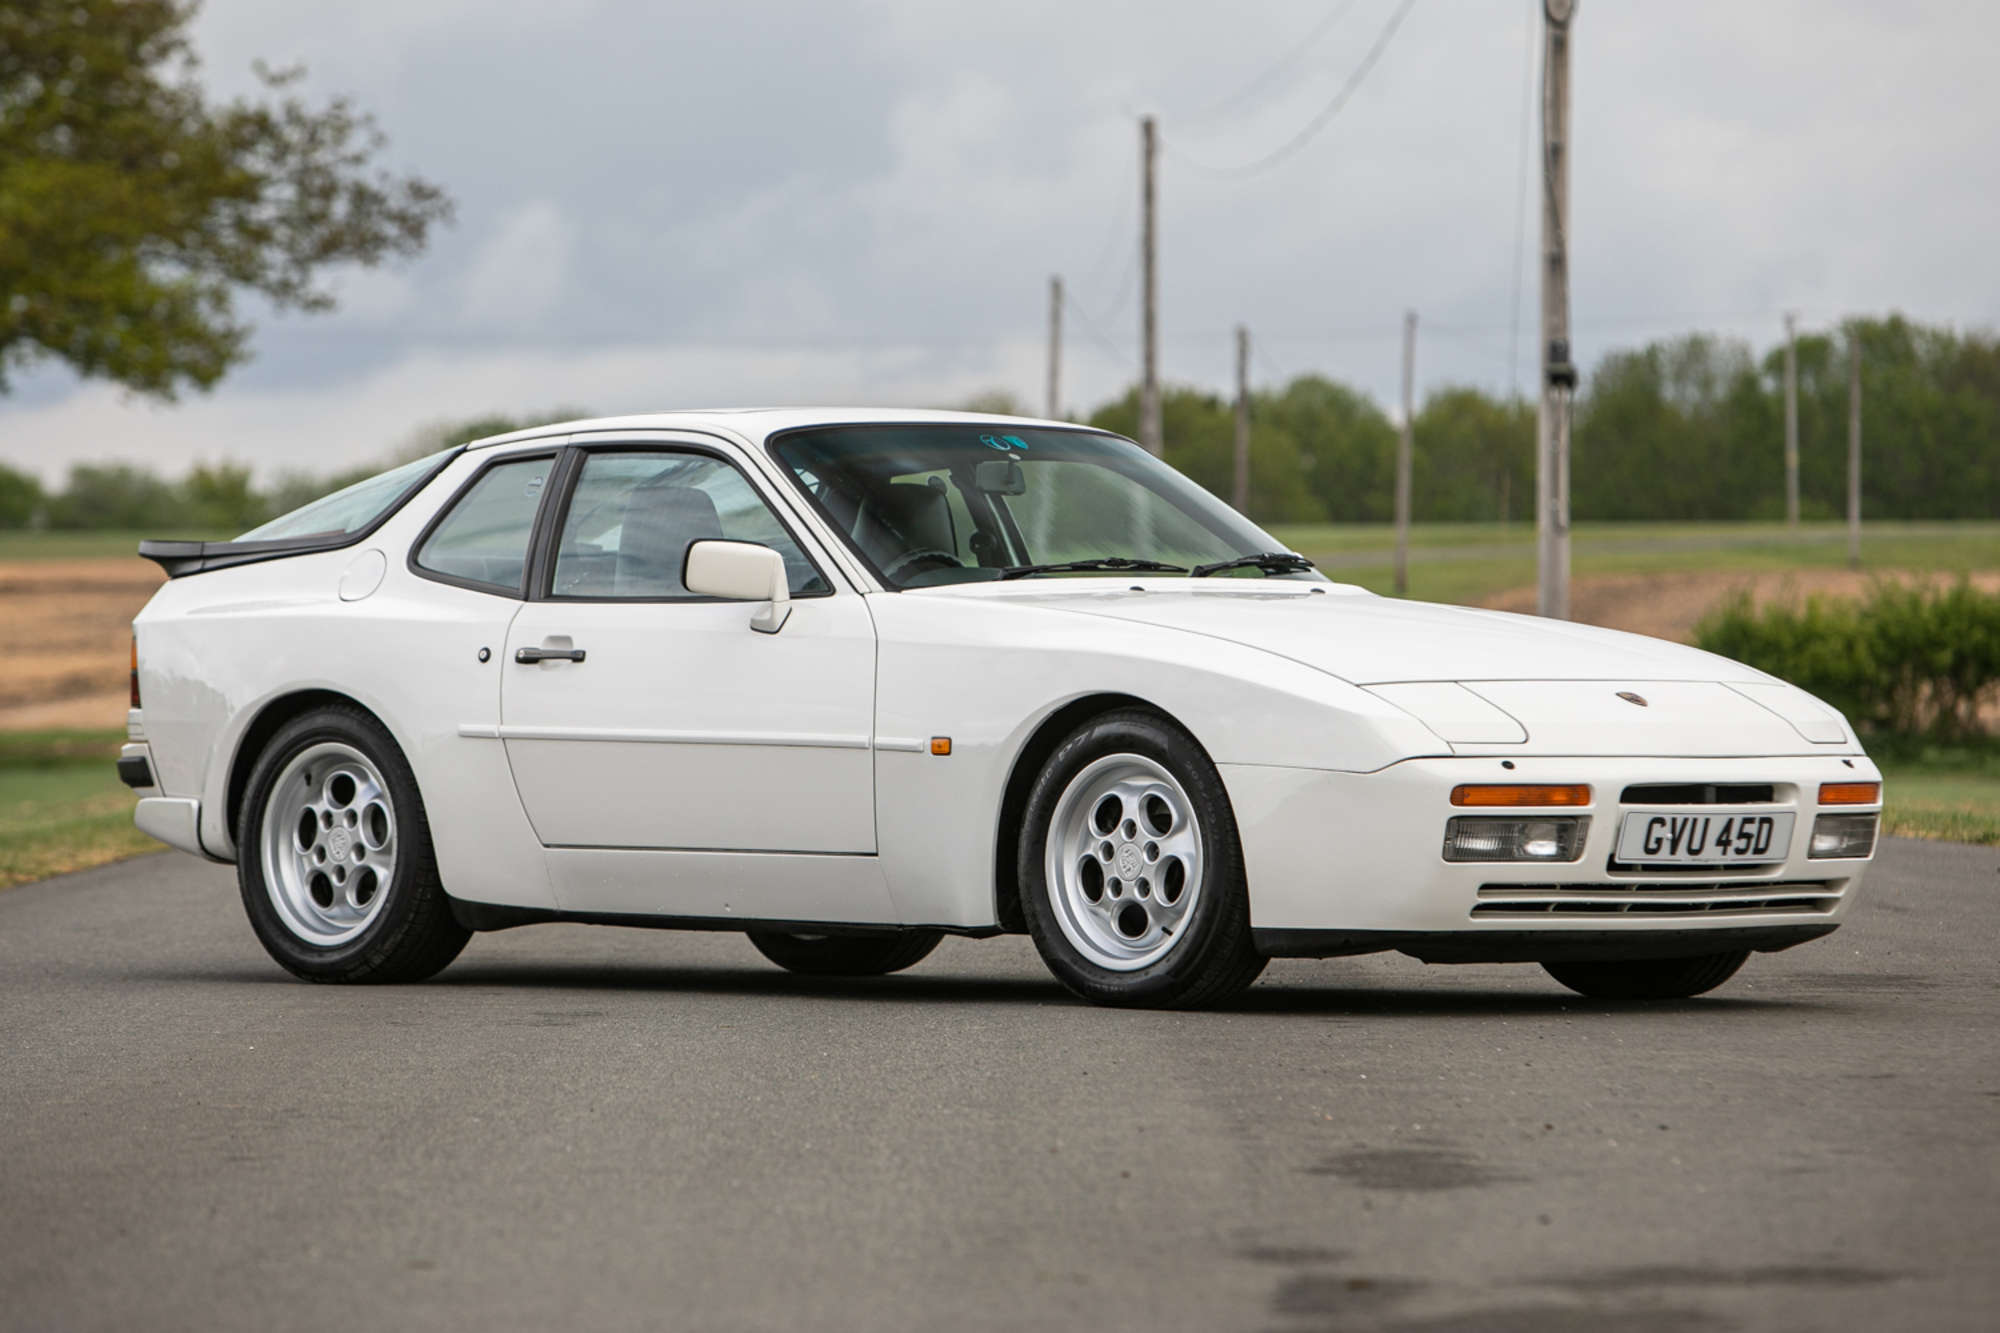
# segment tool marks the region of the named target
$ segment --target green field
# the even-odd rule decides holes
[[[218,539],[215,533],[160,531],[56,531],[0,530],[0,561],[94,558],[112,556],[136,556],[138,543],[145,538]]]
[[[1795,532],[1780,524],[1742,523],[1680,524],[1577,524],[1572,533],[1572,576],[1718,572],[1757,573],[1846,566],[1846,533],[1844,523],[1805,523]],[[1535,536],[1532,524],[1413,524],[1410,542],[1410,595],[1423,600],[1468,603],[1536,582]],[[1864,528],[1863,569],[1962,573],[2000,568],[2000,522],[1875,523]],[[1271,532],[1289,547],[1311,557],[1328,576],[1387,593],[1393,586],[1394,530],[1388,525],[1275,526]]]
[[[0,888],[99,865],[162,846],[132,826],[133,796],[117,777],[114,766],[122,734],[115,732],[54,732],[50,733],[0,733]]]

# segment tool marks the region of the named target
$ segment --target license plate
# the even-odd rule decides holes
[[[1788,855],[1795,815],[1791,812],[1765,812],[1726,810],[1689,810],[1685,808],[1671,811],[1633,811],[1623,816],[1616,859],[1627,864],[1734,864],[1783,861]]]

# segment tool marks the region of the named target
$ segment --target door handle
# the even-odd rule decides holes
[[[583,649],[559,649],[523,647],[516,650],[514,657],[515,662],[522,664],[536,664],[544,661],[563,660],[578,663],[583,663],[587,657]]]

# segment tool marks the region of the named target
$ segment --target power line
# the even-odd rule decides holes
[[[1196,120],[1210,120],[1225,115],[1260,91],[1279,75],[1298,63],[1352,8],[1355,0],[1343,0],[1300,40],[1292,44],[1285,54],[1237,92],[1197,114]]]
[[[1198,172],[1220,178],[1239,179],[1255,175],[1287,159],[1317,136],[1344,108],[1372,70],[1416,0],[1402,0],[1366,55],[1337,93],[1304,127],[1270,153],[1246,163],[1225,167],[1204,164],[1174,150],[1181,160]]]

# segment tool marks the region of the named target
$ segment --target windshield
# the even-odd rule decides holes
[[[459,448],[454,446],[376,475],[318,499],[240,535],[235,541],[269,541],[318,537],[336,538],[360,531],[401,502],[410,491]]]
[[[1156,562],[1186,569],[1285,548],[1214,497],[1131,442],[1108,434],[1080,430],[944,423],[823,427],[786,433],[773,440],[772,453],[828,520],[890,588],[911,588],[1041,573],[1028,567],[1077,562]],[[1131,575],[1130,565],[1122,569],[1047,572]],[[1253,567],[1232,573],[1262,577]],[[1272,576],[1319,578],[1307,573]]]

